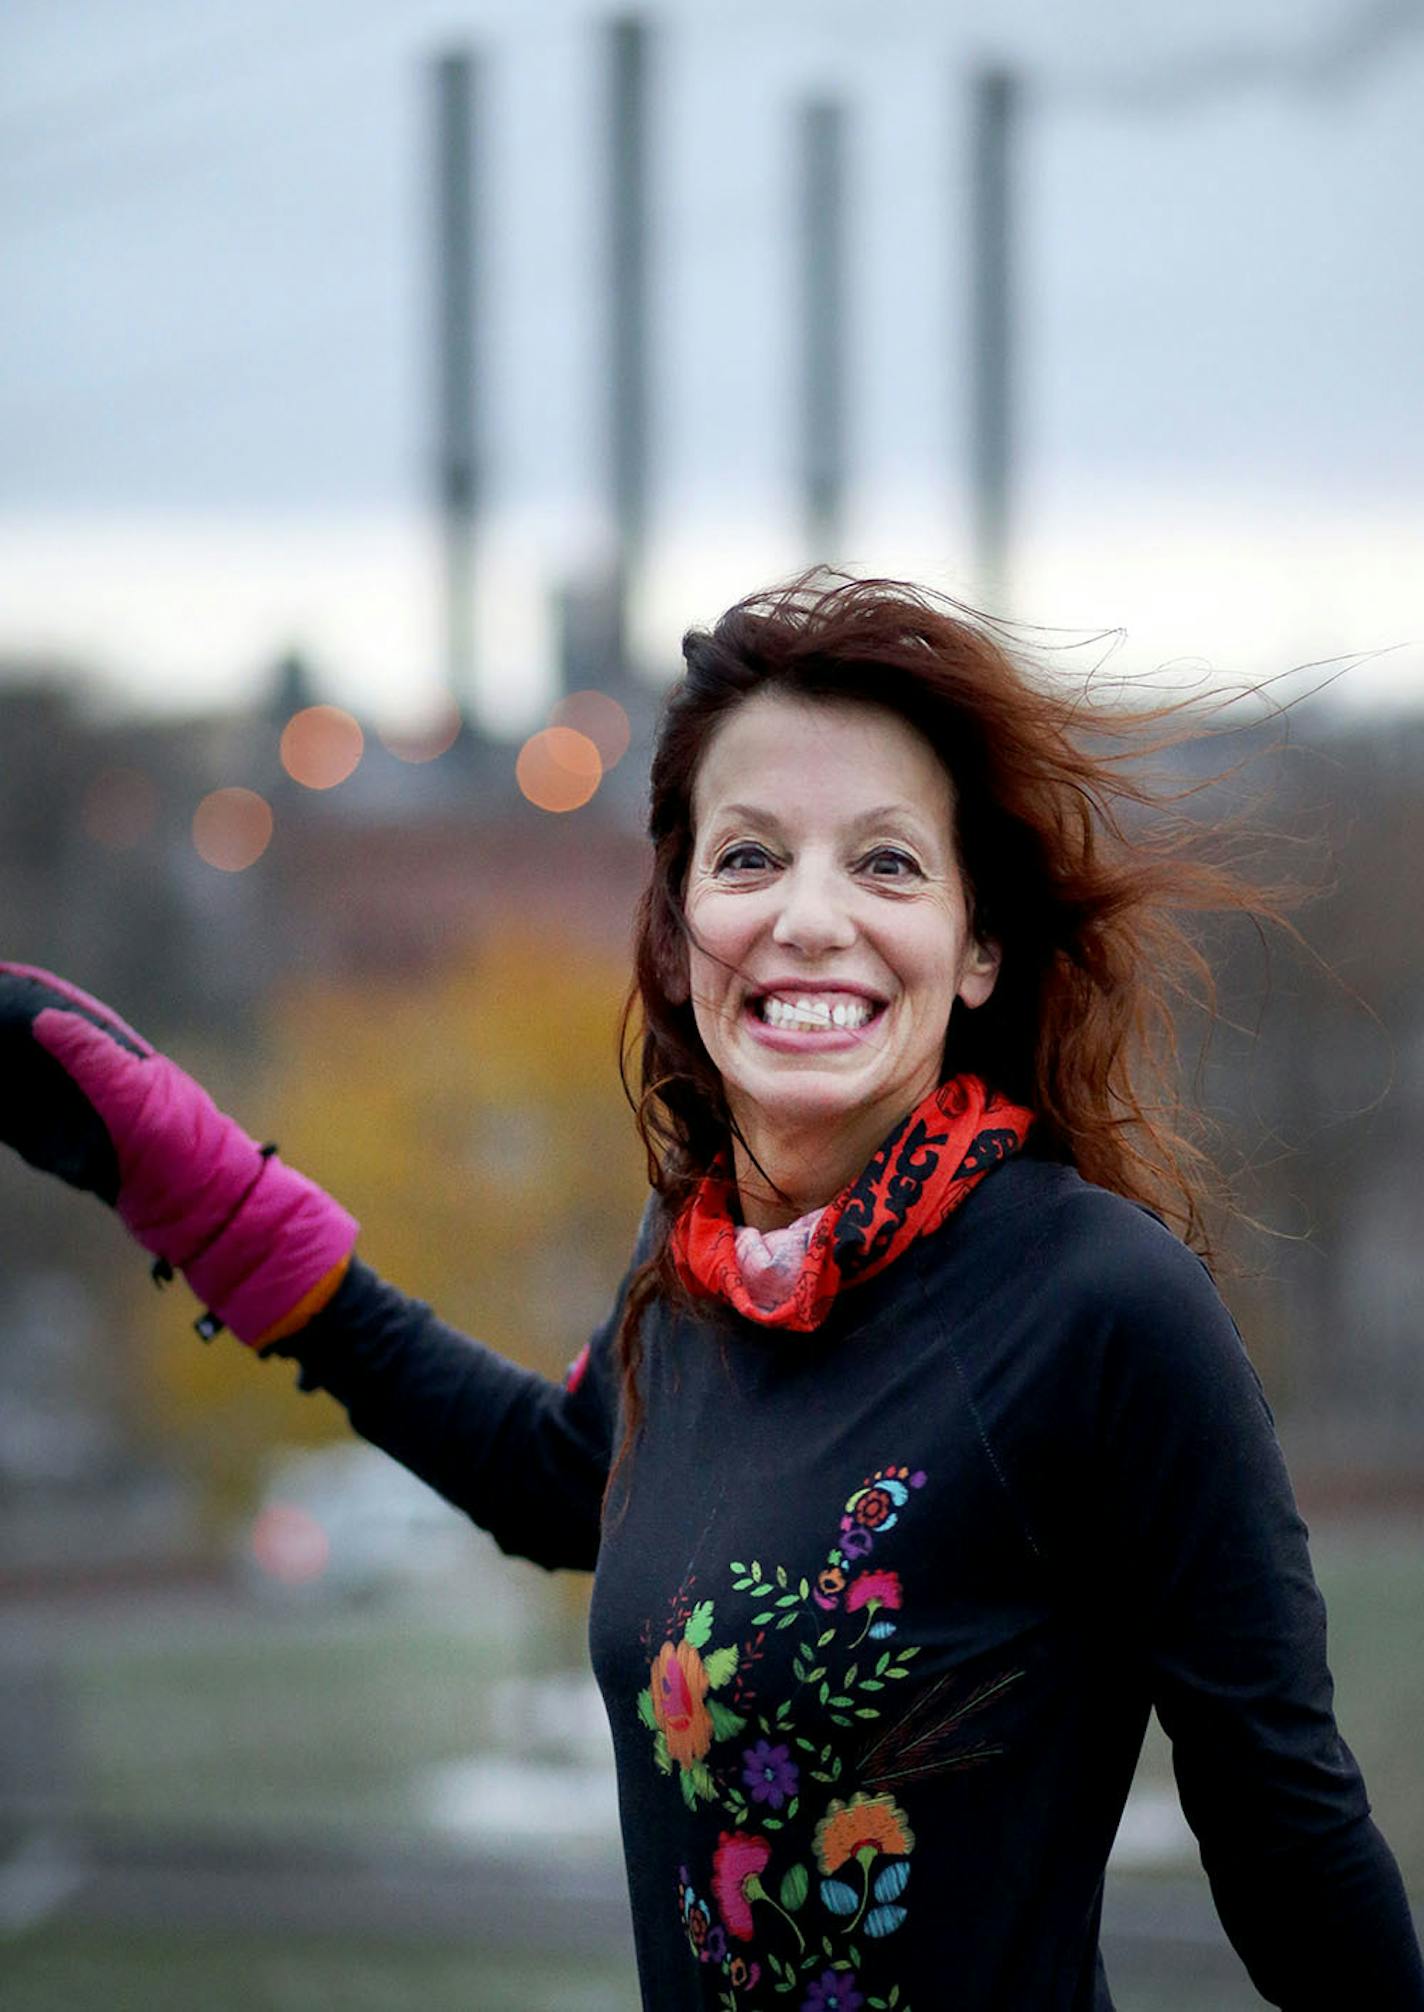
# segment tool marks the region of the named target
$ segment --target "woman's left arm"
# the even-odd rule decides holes
[[[1290,2012],[1359,2005],[1377,2012],[1422,2012],[1424,1967],[1397,1864],[1372,1820],[1360,1770],[1336,1728],[1323,1607],[1270,1410],[1232,1321],[1199,1261],[1145,1215],[1101,1342],[1096,1470],[1105,1497],[1098,1507],[1121,1569],[1118,1585],[1135,1610],[1123,1622],[1149,1659],[1153,1701],[1171,1745],[1183,1810],[1194,1831],[1223,1925],[1264,1998]]]

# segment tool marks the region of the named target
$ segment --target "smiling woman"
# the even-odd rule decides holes
[[[1320,1598],[1265,1398],[1200,1255],[1204,1177],[1175,1080],[1171,1002],[1204,969],[1182,912],[1270,907],[1157,819],[1133,758],[1167,723],[1097,712],[1082,692],[1029,677],[967,613],[893,582],[811,581],[742,604],[685,642],[687,673],[669,697],[651,774],[652,869],[639,914],[630,1012],[642,1020],[633,1097],[653,1192],[617,1304],[557,1387],[454,1332],[355,1258],[353,1220],[219,1113],[198,1087],[98,1002],[41,972],[0,966],[0,1056],[13,1066],[0,1131],[30,1160],[104,1196],[161,1264],[174,1265],[242,1339],[300,1362],[302,1387],[332,1392],[355,1424],[523,1557],[595,1571],[590,1646],[612,1727],[643,2001],[650,2012],[1105,2012],[1113,2004],[1097,1944],[1105,1865],[1154,1706],[1225,1925],[1264,1998],[1290,2012],[1424,2008],[1424,1971],[1397,1869],[1335,1723]]]

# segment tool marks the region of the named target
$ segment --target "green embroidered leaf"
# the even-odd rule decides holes
[[[920,1645],[916,1644],[903,1648],[896,1652],[901,1662],[907,1662],[912,1658],[920,1653]]]
[[[750,1589],[753,1583],[749,1577],[740,1577],[733,1580],[733,1590],[738,1591],[745,1591]]]
[[[823,1784],[831,1784],[835,1778],[831,1773],[818,1769],[810,1770],[812,1779]]]
[[[861,1690],[881,1691],[884,1687],[883,1681],[877,1678],[867,1678],[862,1680],[860,1686]]]
[[[831,1712],[830,1715],[832,1722],[843,1727],[850,1726],[852,1722],[851,1718],[846,1714],[841,1712]]]
[[[763,1600],[770,1598],[773,1592],[773,1586],[760,1581],[751,1587],[751,1595],[754,1599]]]
[[[796,1864],[789,1869],[780,1883],[779,1894],[780,1905],[788,1912],[795,1913],[804,1903],[808,1895],[810,1881],[808,1868],[802,1864]]]
[[[783,1630],[794,1625],[798,1617],[794,1610],[781,1616],[776,1623],[777,1630]]]
[[[822,1705],[828,1704],[830,1696],[830,1688],[828,1682],[822,1682],[819,1687],[819,1698]]]
[[[817,1666],[810,1671],[807,1680],[813,1682],[818,1681],[826,1676],[826,1666],[823,1664]]]
[[[762,1579],[762,1569],[759,1562],[754,1560],[751,1565],[750,1569],[754,1577],[759,1581]]]
[[[778,1586],[785,1588],[788,1583],[788,1576],[783,1565],[778,1565],[775,1569],[775,1575]]]
[[[763,1828],[767,1830],[778,1830],[783,1827],[783,1820],[776,1817],[764,1816],[761,1820]]]
[[[699,1762],[685,1772],[685,1778],[690,1780],[696,1793],[705,1800],[715,1800],[715,1789],[710,1772],[704,1763]]]
[[[788,1591],[777,1596],[775,1604],[779,1608],[796,1607],[799,1603],[799,1595],[793,1591]]]
[[[715,1699],[707,1698],[706,1705],[712,1724],[714,1736],[717,1740],[734,1738],[744,1729],[746,1722],[745,1718],[735,1713]]]
[[[704,1667],[707,1673],[709,1688],[720,1689],[735,1673],[738,1663],[738,1648],[732,1643],[713,1651],[704,1658]]]
[[[860,1706],[855,1708],[855,1717],[862,1719],[874,1719],[880,1717],[879,1708]]]
[[[908,1670],[904,1667],[896,1666],[888,1669],[885,1673],[886,1678],[892,1680],[901,1680],[909,1674]]]
[[[741,1574],[745,1574],[746,1570],[746,1566],[740,1561],[730,1561],[730,1568],[734,1573]]]
[[[775,1618],[774,1612],[769,1610],[756,1613],[752,1616],[753,1625],[764,1626],[768,1624]]]
[[[799,1655],[793,1657],[792,1664],[792,1672],[798,1683],[805,1683],[808,1679],[808,1672],[806,1666]]]
[[[884,1651],[878,1656],[875,1667],[876,1675],[882,1675],[890,1662],[890,1652]]]
[[[799,1597],[803,1602],[809,1598],[809,1581],[804,1577],[799,1580]]]
[[[835,1629],[833,1625],[824,1631],[819,1637],[816,1645],[817,1649],[823,1649],[834,1639]]]
[[[651,1730],[657,1731],[657,1723],[653,1703],[651,1687],[639,1693],[637,1704],[638,1715],[644,1724]]]
[[[694,1648],[702,1648],[708,1640],[712,1631],[714,1610],[712,1600],[707,1600],[699,1603],[694,1607],[685,1627],[683,1639]]]
[[[853,1663],[847,1670],[843,1680],[844,1688],[848,1691],[854,1686],[858,1671],[858,1665]]]
[[[847,1957],[854,1968],[858,1969],[862,1968],[862,1959],[860,1951],[856,1945],[850,1944],[847,1949]]]
[[[795,1737],[795,1743],[797,1747],[807,1752],[814,1752],[814,1742],[802,1736],[799,1735]],[[824,1753],[821,1758],[825,1758]]]
[[[852,1702],[850,1696],[843,1694],[835,1694],[830,1697],[829,1701],[831,1705],[842,1708],[848,1708]]]
[[[886,1905],[872,1908],[865,1918],[864,1931],[868,1937],[880,1938],[895,1932],[907,1918],[907,1909],[896,1905]]]
[[[658,1768],[665,1774],[671,1772],[673,1765],[665,1733],[658,1729],[653,1746],[653,1757]]]
[[[787,1806],[786,1816],[788,1821],[794,1821],[799,1807],[799,1796],[793,1796]]]
[[[690,1811],[697,1811],[697,1795],[688,1771],[679,1770],[679,1786],[684,1800]]]

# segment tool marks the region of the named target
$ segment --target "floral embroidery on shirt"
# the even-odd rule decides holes
[[[653,1761],[664,1774],[675,1775],[689,1810],[715,1805],[728,1819],[695,1886],[688,1865],[679,1868],[678,1902],[690,1949],[700,1964],[717,1968],[720,2012],[762,2012],[773,2004],[813,2012],[912,2012],[895,1984],[879,1982],[878,1947],[906,1923],[915,1835],[905,1793],[918,1779],[988,1759],[998,1747],[963,1739],[964,1724],[1019,1677],[1014,1670],[959,1696],[952,1675],[930,1683],[904,1709],[894,1709],[895,1687],[909,1677],[919,1644],[889,1645],[906,1607],[900,1573],[870,1556],[889,1536],[928,1477],[891,1464],[870,1475],[848,1496],[835,1541],[815,1575],[731,1561],[731,1592],[752,1608],[746,1639],[712,1644],[726,1629],[727,1601],[693,1597],[692,1580],[674,1601],[662,1642],[649,1645],[649,1682],[638,1698],[639,1716],[653,1734]],[[795,1689],[768,1706],[758,1692],[758,1668],[770,1637],[798,1628],[790,1663]]]

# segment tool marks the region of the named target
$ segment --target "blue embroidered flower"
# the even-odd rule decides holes
[[[773,1810],[780,1810],[786,1802],[798,1793],[799,1771],[796,1763],[791,1760],[789,1747],[785,1744],[773,1746],[763,1739],[743,1754],[743,1781],[754,1801],[769,1804]]]

